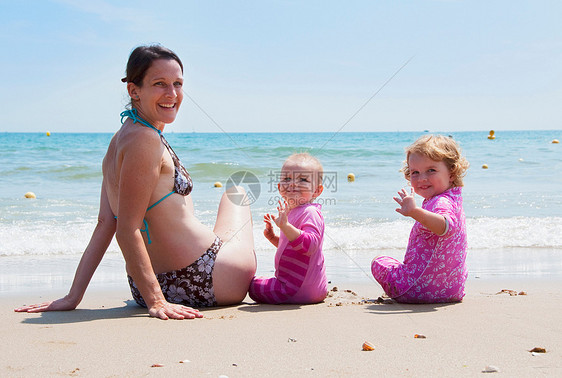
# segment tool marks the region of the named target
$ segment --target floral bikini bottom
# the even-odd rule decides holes
[[[217,254],[222,244],[222,240],[217,236],[214,242],[206,252],[194,262],[188,266],[178,270],[156,274],[157,279],[160,285],[165,298],[170,303],[180,304],[191,307],[212,307],[217,305],[214,293],[212,278],[212,274]],[[133,298],[140,306],[147,307],[145,302],[131,277],[127,275]]]

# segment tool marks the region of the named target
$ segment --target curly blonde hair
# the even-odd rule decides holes
[[[410,155],[414,153],[420,154],[434,161],[443,161],[448,168],[453,179],[452,184],[453,187],[463,187],[463,179],[469,166],[468,161],[461,155],[461,149],[452,137],[447,137],[440,135],[427,135],[421,137],[405,149],[406,153],[406,159],[403,166],[403,172],[406,179],[410,182],[410,172],[408,162]]]

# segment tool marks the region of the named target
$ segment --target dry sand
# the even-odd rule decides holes
[[[382,293],[378,285],[340,285],[324,303],[313,305],[255,305],[249,300],[238,306],[205,310],[203,319],[176,321],[151,318],[131,300],[126,289],[87,292],[77,311],[34,314],[12,312],[14,307],[53,298],[23,294],[1,299],[0,332],[1,339],[0,376],[13,377],[50,376],[93,376],[97,377],[126,376],[280,376],[479,376],[488,365],[496,366],[504,376],[562,376],[562,286],[559,281],[527,281],[473,280],[467,284],[467,295],[462,303],[433,305],[403,305],[387,300],[382,303],[373,303]],[[503,289],[525,291],[527,295],[496,294]],[[362,345],[366,340],[376,348],[372,351],[362,351]],[[535,347],[546,348],[545,354],[528,352]],[[416,334],[425,335],[426,339],[414,338]]]

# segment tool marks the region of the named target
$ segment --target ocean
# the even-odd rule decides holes
[[[212,228],[222,188],[215,188],[214,182],[228,183],[230,179],[246,187],[250,195],[245,201],[251,206],[254,222],[254,232],[259,274],[272,274],[275,249],[263,237],[263,214],[274,211],[277,198],[276,179],[284,159],[293,152],[310,152],[321,160],[325,169],[324,191],[317,201],[322,204],[326,224],[324,250],[329,278],[335,281],[369,281],[370,261],[376,255],[389,254],[399,259],[403,257],[413,221],[398,214],[393,197],[399,189],[408,186],[400,170],[404,159],[404,148],[426,132],[328,133],[174,133],[167,130],[166,137],[192,176],[194,183],[193,199],[197,216]],[[0,133],[0,294],[37,286],[44,289],[69,287],[78,259],[88,242],[96,222],[101,182],[101,163],[112,133]],[[469,250],[468,257],[470,274],[477,277],[501,275],[562,276],[562,242],[559,236],[562,225],[562,145],[551,142],[562,139],[562,130],[543,131],[499,131],[495,140],[489,140],[486,132],[442,132],[458,141],[470,165],[463,190],[464,208],[467,219]],[[115,240],[111,245],[93,281],[93,285],[126,285],[123,260]],[[36,199],[23,198],[26,191],[35,193]],[[349,183],[347,176],[354,173],[355,181]]]

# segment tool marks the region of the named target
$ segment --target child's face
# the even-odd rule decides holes
[[[453,180],[451,176],[450,171],[444,161],[435,161],[421,154],[415,153],[411,153],[408,159],[408,165],[410,172],[410,181],[414,191],[425,199],[431,198],[442,193],[451,187]]]
[[[287,202],[290,209],[292,209],[303,204],[311,202],[315,198],[320,195],[323,189],[322,185],[318,185],[318,172],[310,167],[294,162],[289,161],[284,164],[282,168],[280,181],[278,184],[278,188],[281,195]]]

